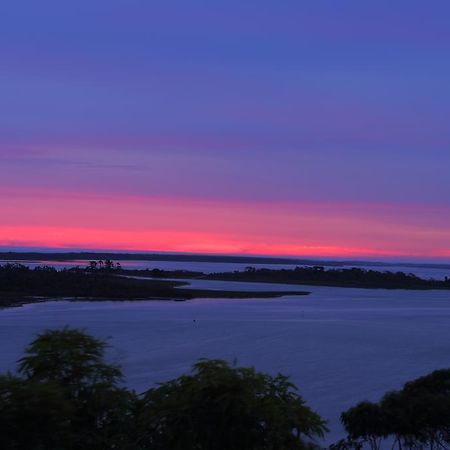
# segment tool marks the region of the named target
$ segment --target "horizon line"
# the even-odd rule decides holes
[[[21,255],[20,254],[32,253],[46,255],[56,255],[64,253],[77,254],[96,254],[127,255],[146,256],[201,257],[218,259],[223,258],[235,258],[253,260],[263,259],[274,261],[298,261],[319,262],[342,263],[363,263],[379,265],[434,265],[438,264],[443,265],[450,265],[450,259],[436,257],[406,256],[402,257],[396,256],[387,256],[382,259],[376,259],[369,256],[361,258],[354,258],[342,256],[321,256],[321,257],[305,255],[276,255],[237,253],[184,252],[156,250],[141,250],[89,248],[57,247],[59,248],[49,247],[7,246],[0,246],[0,255],[8,253]]]

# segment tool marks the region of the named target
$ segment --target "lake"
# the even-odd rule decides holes
[[[439,368],[450,367],[450,293],[441,291],[396,291],[317,287],[308,287],[312,294],[306,297],[288,297],[266,300],[197,300],[185,302],[158,301],[150,302],[51,302],[0,311],[0,371],[12,369],[23,348],[35,334],[43,329],[68,325],[85,328],[96,336],[110,339],[111,347],[109,357],[123,366],[128,385],[140,391],[155,383],[167,380],[186,372],[197,359],[202,357],[221,358],[232,361],[236,358],[240,365],[253,365],[258,369],[274,374],[279,371],[291,377],[310,406],[328,420],[331,431],[327,438],[328,443],[339,439],[344,434],[339,422],[339,413],[363,399],[375,400],[388,390],[400,388],[404,382]],[[292,285],[266,285],[259,283],[230,283],[214,281],[195,281],[193,287],[244,289],[250,290],[293,289]]]

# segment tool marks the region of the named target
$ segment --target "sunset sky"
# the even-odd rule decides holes
[[[450,260],[450,1],[416,1],[390,0],[368,1],[354,0],[189,1],[81,0],[75,2],[10,0],[0,4],[0,247],[21,247],[137,250],[355,258]]]

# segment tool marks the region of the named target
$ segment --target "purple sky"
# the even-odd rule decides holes
[[[0,230],[0,245],[84,245],[77,230],[71,240],[73,217],[69,213],[59,225],[65,240],[40,239],[41,228],[27,228],[30,223],[51,226],[38,211],[24,215],[29,204],[36,201],[57,206],[75,194],[84,197],[84,206],[73,203],[73,214],[83,217],[99,195],[116,195],[120,206],[125,196],[145,204],[164,201],[169,206],[194,210],[198,202],[230,213],[230,220],[242,220],[237,210],[243,203],[257,209],[251,223],[262,228],[269,253],[298,253],[305,245],[313,254],[353,252],[357,256],[386,255],[450,258],[450,58],[450,4],[446,1],[260,1],[256,2],[216,1],[23,1],[2,2],[0,12],[0,203],[7,214]],[[202,250],[202,244],[214,251],[265,252],[244,233],[232,233],[214,222],[203,226],[192,219],[190,223],[179,221],[177,232],[205,233],[206,244],[196,240],[192,248]],[[271,216],[274,207],[283,209],[279,213],[287,222],[292,209],[316,222],[342,211],[342,229],[314,231],[314,226],[289,231],[287,242],[277,240],[278,227],[260,217]],[[158,247],[157,234],[172,228],[158,217],[158,230],[147,224],[145,231],[156,233],[154,239],[147,237],[142,249]],[[361,216],[370,224],[364,243],[344,237],[345,230],[361,228]],[[128,238],[120,246],[137,241],[138,236],[131,236],[137,216],[123,211],[132,225],[115,230]],[[383,224],[392,223],[392,237],[378,231]],[[97,246],[109,244],[92,238],[86,245]],[[393,242],[406,236],[407,241],[398,249]],[[112,227],[97,223],[97,232]],[[227,244],[214,248],[214,240]],[[165,214],[153,208],[148,214]]]

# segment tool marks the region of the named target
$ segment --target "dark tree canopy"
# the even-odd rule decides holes
[[[18,362],[18,376],[5,375],[0,378],[0,448],[24,450],[64,450],[120,448],[127,449],[131,407],[136,401],[135,395],[119,386],[122,375],[120,367],[104,362],[105,343],[79,330],[65,328],[61,330],[50,330],[41,334],[26,348],[24,357]]]
[[[436,371],[428,375],[409,382],[400,390],[387,393],[378,403],[362,402],[342,414],[342,420],[350,441],[368,445],[373,449],[381,448],[383,440],[387,438],[392,439],[399,449],[445,449],[450,448],[450,368]]]
[[[31,381],[44,382],[56,382],[75,392],[86,386],[102,385],[116,387],[122,376],[120,367],[104,363],[104,354],[106,347],[106,343],[76,329],[65,328],[61,330],[49,330],[41,334],[26,348],[24,357],[19,360],[18,372]]]
[[[297,449],[310,448],[305,442],[317,437],[322,437],[326,430],[324,421],[308,407],[297,393],[294,385],[283,375],[273,377],[256,371],[252,368],[239,368],[228,365],[224,360],[201,360],[194,367],[193,374],[183,376],[148,391],[144,396],[140,418],[140,424],[144,430],[153,430],[145,444],[145,449],[169,449],[178,450],[187,449],[210,450]]]
[[[122,374],[119,366],[105,362],[106,343],[79,330],[65,328],[43,332],[26,348],[24,357],[18,362],[18,375],[6,374],[0,376],[0,448],[11,450],[103,450],[111,449],[130,450],[203,450],[284,450],[310,448],[309,439],[323,436],[326,429],[323,420],[307,407],[287,378],[282,375],[272,377],[249,368],[238,368],[221,361],[202,360],[195,365],[193,373],[162,384],[139,396],[121,386]]]

